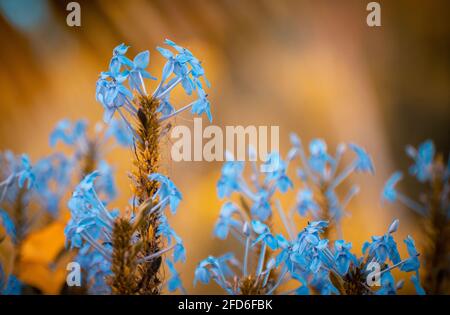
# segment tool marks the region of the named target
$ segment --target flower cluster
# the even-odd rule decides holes
[[[401,192],[397,189],[397,185],[403,177],[403,173],[399,171],[395,172],[387,181],[383,190],[382,196],[383,200],[393,203],[397,201],[414,211],[423,221],[428,242],[425,254],[426,277],[424,279],[424,285],[426,292],[434,294],[447,293],[450,288],[450,272],[447,262],[449,258],[450,228],[450,205],[449,201],[450,183],[450,162],[445,165],[443,156],[435,153],[435,147],[431,139],[421,143],[417,149],[411,146],[406,146],[406,153],[414,162],[409,169],[410,175],[416,178],[418,182],[426,186],[426,192],[421,195],[418,202],[411,198]]]
[[[347,207],[350,201],[359,192],[359,187],[355,185],[351,187],[341,201],[336,192],[337,187],[354,172],[374,173],[374,168],[370,157],[365,150],[355,144],[339,144],[334,155],[330,155],[327,151],[327,146],[324,140],[320,139],[315,139],[310,142],[309,147],[309,158],[307,155],[299,138],[296,134],[291,134],[291,142],[296,151],[295,157],[299,157],[302,165],[298,168],[297,173],[304,185],[297,193],[297,200],[296,209],[299,215],[304,216],[310,213],[315,220],[320,219],[329,221],[337,231],[338,236],[343,237],[340,228],[342,218],[345,216]],[[339,170],[341,160],[348,147],[353,152],[355,156],[350,164]],[[295,209],[292,209],[291,216],[293,215]]]
[[[341,172],[337,173],[338,163],[345,149],[342,145],[338,147],[338,152],[334,158],[328,155],[325,143],[321,140],[312,141],[310,147],[311,157],[307,159],[299,139],[294,134],[291,138],[294,146],[283,161],[277,152],[270,153],[263,165],[266,172],[261,172],[254,158],[254,152],[250,150],[251,173],[249,182],[245,177],[245,162],[235,161],[229,152],[217,185],[219,198],[232,197],[233,193],[239,193],[239,203],[228,201],[224,203],[214,230],[214,235],[221,239],[225,239],[231,234],[244,245],[244,254],[241,262],[232,252],[219,257],[211,256],[200,262],[196,268],[194,283],[200,282],[207,283],[212,279],[229,294],[306,294],[313,292],[324,294],[395,294],[400,287],[402,282],[395,284],[390,271],[397,267],[406,272],[416,272],[412,279],[419,293],[424,293],[418,281],[418,271],[420,264],[412,237],[405,240],[410,257],[404,260],[400,259],[397,247],[392,235],[397,229],[399,221],[395,220],[385,235],[372,237],[372,242],[365,244],[363,250],[366,256],[359,258],[350,252],[352,245],[341,238],[334,242],[334,247],[330,249],[328,238],[324,236],[330,220],[337,223],[342,216],[347,203],[358,189],[351,189],[344,202],[340,204],[334,189],[354,171],[373,172],[372,161],[364,150],[354,144],[348,145],[356,154],[355,160]],[[307,188],[300,190],[298,203],[287,216],[276,193],[284,193],[293,188],[293,183],[287,175],[288,166],[298,155],[304,164],[298,172],[304,184]],[[324,220],[319,220],[324,217],[319,211],[323,205],[314,199],[311,186],[322,188],[328,203],[331,216]],[[302,231],[297,232],[292,216],[296,209],[303,215],[308,211],[312,212],[316,221],[310,222]],[[271,229],[274,206],[287,234],[274,234]],[[379,267],[377,276],[381,279],[376,288],[369,287],[368,283],[375,264]],[[300,283],[295,289],[279,292],[283,285],[294,281]],[[393,264],[388,266],[387,259]],[[252,267],[251,262],[257,263]]]
[[[65,229],[66,239],[71,248],[80,248],[77,260],[88,273],[88,280],[93,288],[90,292],[95,293],[109,293],[110,289],[106,281],[111,274],[111,268],[113,249],[114,224],[120,214],[118,210],[110,210],[106,208],[106,202],[101,200],[94,187],[94,182],[99,176],[99,172],[95,171],[85,177],[76,188],[68,204],[71,212],[71,217]],[[138,262],[149,263],[159,258],[165,253],[172,250],[174,262],[185,261],[185,250],[182,240],[169,225],[163,210],[169,206],[172,213],[176,212],[181,195],[171,180],[160,174],[152,174],[151,177],[160,182],[160,188],[153,198],[127,219],[132,229],[130,247],[138,249],[141,244],[139,238],[138,228],[145,216],[158,212],[161,217],[158,234],[167,240],[167,247],[151,255],[145,257],[137,256]],[[176,285],[171,282],[170,289],[182,288],[181,281]],[[172,262],[168,260],[168,265],[172,267]]]
[[[342,240],[335,241],[333,250],[329,248],[329,241],[325,239],[318,241],[316,248],[318,251],[318,262],[313,270],[314,273],[321,275],[315,285],[321,289],[321,293],[330,294],[330,293],[349,294],[377,294],[388,295],[396,294],[398,290],[402,288],[403,284],[403,280],[396,283],[390,271],[397,267],[406,272],[412,272],[416,273],[410,278],[418,294],[424,294],[424,291],[419,282],[419,271],[420,263],[418,257],[419,255],[415,247],[414,240],[409,236],[404,240],[409,254],[409,258],[401,260],[396,243],[392,235],[398,228],[399,220],[394,220],[390,226],[386,234],[379,236],[373,236],[371,242],[365,242],[362,249],[363,256],[358,258],[349,251],[353,245]],[[322,267],[328,272],[328,277],[323,277],[324,273],[319,272]],[[380,288],[376,290],[372,289],[374,285]],[[391,266],[387,263],[391,261]]]
[[[160,81],[151,96],[160,102],[156,112],[162,113],[161,122],[177,114],[190,108],[192,112],[199,115],[205,113],[211,122],[212,118],[209,101],[200,79],[202,77],[206,85],[210,86],[200,62],[189,50],[176,44],[166,38],[165,44],[176,51],[175,53],[168,49],[160,47],[156,48],[167,61],[163,69]],[[157,80],[145,70],[150,62],[150,51],[139,52],[132,61],[125,56],[129,48],[124,43],[114,48],[108,71],[102,72],[97,82],[96,95],[97,101],[101,103],[105,111],[104,116],[105,122],[109,122],[116,111],[126,121],[129,127],[133,129],[132,125],[128,122],[124,110],[132,116],[137,116],[139,108],[135,107],[133,91],[144,97],[148,97],[144,79]],[[197,99],[176,111],[170,102],[170,94],[180,83],[187,95],[197,94]]]
[[[4,179],[0,184],[0,196],[1,212],[7,232],[15,243],[18,258],[20,257],[21,243],[30,232],[60,217],[60,213],[62,208],[61,201],[71,189],[73,176],[82,177],[93,168],[98,168],[102,176],[97,185],[97,189],[103,193],[111,201],[116,195],[112,169],[103,158],[104,153],[112,148],[110,139],[115,139],[115,143],[130,147],[132,135],[123,122],[115,120],[105,129],[103,125],[98,124],[95,129],[95,137],[91,138],[87,135],[87,124],[83,119],[72,123],[68,120],[62,120],[56,125],[49,138],[52,147],[61,142],[73,148],[73,154],[64,154],[56,151],[32,164],[27,154],[16,156],[10,151],[4,152],[0,158],[2,162],[1,173]]]
[[[24,154],[20,156],[15,156],[11,151],[6,151],[0,157],[2,164],[1,172],[4,179],[0,184],[0,206],[4,211],[8,212],[16,228],[17,235],[13,237],[21,242],[34,226],[39,226],[38,218],[44,214],[48,214],[53,219],[58,217],[59,213],[59,203],[70,182],[70,166],[66,157],[59,153],[55,153],[43,158],[32,164],[28,156]]]
[[[114,119],[106,126],[101,123],[97,123],[94,128],[94,135],[90,136],[87,131],[87,123],[83,120],[71,121],[66,119],[59,122],[50,135],[50,146],[55,147],[59,141],[68,146],[73,150],[73,154],[67,158],[73,170],[73,173],[78,173],[80,179],[95,170],[99,170],[102,175],[97,183],[98,187],[101,187],[108,195],[109,200],[115,199],[116,194],[111,167],[104,158],[107,153],[117,146],[128,148],[132,147],[133,139],[133,135],[127,127],[124,122]]]

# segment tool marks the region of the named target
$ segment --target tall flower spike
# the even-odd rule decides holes
[[[162,71],[161,79],[152,93],[148,94],[144,79],[155,79],[146,70],[150,60],[150,53],[146,51],[139,53],[132,61],[125,56],[128,47],[123,44],[115,47],[108,71],[101,74],[97,82],[96,97],[105,110],[105,120],[109,121],[112,116],[118,114],[133,134],[134,158],[132,176],[132,186],[134,195],[133,210],[139,223],[134,225],[138,231],[140,245],[137,256],[143,256],[133,263],[138,273],[130,277],[121,276],[126,265],[132,233],[129,221],[121,219],[115,221],[112,238],[117,241],[113,247],[113,293],[121,293],[129,287],[128,281],[139,281],[132,286],[132,292],[140,294],[159,294],[161,287],[160,271],[161,261],[160,254],[170,249],[162,249],[161,237],[167,237],[168,241],[175,240],[170,246],[174,253],[174,261],[184,260],[185,252],[181,239],[166,224],[166,220],[161,211],[168,204],[174,214],[182,197],[172,181],[159,173],[160,150],[159,143],[163,122],[189,109],[194,113],[200,115],[205,113],[211,121],[210,105],[200,78],[210,87],[200,62],[190,51],[167,39],[164,44],[169,48],[156,48],[167,60]],[[190,103],[177,109],[171,104],[171,91],[180,86],[189,95],[195,97]],[[138,210],[148,204],[159,205],[160,210],[155,211],[144,210],[138,215]]]
[[[449,194],[450,190],[449,173],[449,164],[444,165],[444,158],[442,154],[436,154],[435,146],[431,140],[425,140],[417,149],[410,145],[406,147],[406,154],[413,159],[413,163],[409,169],[410,175],[415,177],[418,182],[427,186],[426,190],[417,201],[409,197],[396,188],[402,176],[400,172],[396,172],[387,180],[383,193],[382,198],[390,202],[394,202],[398,201],[418,214],[424,228],[423,232],[427,240],[427,245],[424,253],[425,271],[423,280],[425,291],[421,288],[418,274],[411,278],[418,292],[434,294],[438,294],[447,293],[450,289],[450,273],[448,265],[443,261],[448,261],[449,257],[450,232],[449,217],[450,219]],[[408,249],[413,249],[413,242],[408,240]],[[406,268],[412,263],[417,263],[415,258],[403,267]]]

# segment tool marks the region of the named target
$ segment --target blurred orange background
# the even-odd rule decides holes
[[[284,156],[289,148],[289,132],[294,131],[306,142],[316,137],[325,138],[332,153],[339,142],[355,142],[366,148],[373,158],[376,170],[375,175],[354,175],[345,185],[360,184],[361,192],[350,204],[351,217],[344,219],[344,237],[353,243],[355,252],[360,253],[361,244],[372,235],[382,235],[393,218],[399,218],[401,223],[396,238],[403,256],[406,252],[402,239],[411,234],[421,248],[421,233],[417,226],[418,218],[402,206],[381,204],[380,193],[385,181],[395,169],[406,171],[410,162],[404,153],[405,144],[416,145],[428,138],[433,139],[439,152],[449,153],[450,90],[449,51],[450,25],[448,21],[449,3],[445,1],[381,1],[382,27],[367,27],[367,1],[312,1],[262,0],[80,1],[82,27],[66,26],[66,1],[27,0],[12,13],[6,10],[2,0],[0,4],[0,150],[10,149],[17,153],[29,153],[32,161],[49,152],[48,135],[59,120],[86,118],[92,125],[102,119],[103,109],[95,100],[95,82],[100,71],[106,71],[113,47],[123,42],[131,46],[130,56],[147,49],[151,52],[150,73],[159,77],[164,61],[155,48],[168,38],[188,48],[201,60],[213,87],[209,90],[214,125],[280,125],[280,149]],[[162,167],[172,178],[184,195],[178,215],[170,218],[172,225],[183,239],[187,250],[187,263],[178,266],[189,294],[222,292],[216,285],[193,285],[193,272],[197,263],[210,254],[218,255],[232,249],[243,251],[236,242],[216,240],[211,233],[222,202],[218,199],[215,186],[220,174],[221,162],[171,162],[166,158]],[[65,276],[64,266],[49,268],[50,264],[64,241],[62,220],[29,237],[24,247],[23,279],[50,294],[57,293]],[[127,172],[130,168],[130,151],[114,151],[109,160],[115,167],[120,196],[112,205],[123,208],[130,196]],[[416,197],[415,182],[402,182],[402,190]],[[192,126],[192,116],[185,113],[176,123]],[[408,285],[404,292],[413,293]],[[170,148],[170,138],[164,146]]]

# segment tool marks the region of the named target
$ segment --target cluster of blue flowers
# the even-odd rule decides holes
[[[200,62],[189,50],[176,44],[172,41],[166,39],[165,44],[176,51],[175,53],[168,49],[160,47],[156,48],[167,61],[163,69],[160,81],[151,96],[159,101],[160,107],[156,110],[162,114],[160,120],[163,121],[180,113],[190,108],[192,113],[200,115],[205,113],[210,121],[212,120],[209,101],[200,79],[203,78],[206,86],[210,86]],[[114,48],[108,71],[102,72],[97,82],[96,95],[97,101],[101,103],[105,111],[104,116],[105,123],[109,121],[117,111],[132,130],[133,128],[126,117],[125,112],[133,116],[137,116],[137,109],[133,101],[133,90],[142,96],[148,97],[144,79],[157,80],[145,70],[150,62],[150,55],[149,51],[140,52],[132,61],[125,56],[129,46],[122,44]],[[170,102],[170,94],[180,83],[187,95],[196,93],[197,97],[194,101],[176,111]],[[128,83],[128,87],[124,84]]]
[[[69,202],[69,207],[71,211],[71,217],[65,229],[66,239],[72,248],[79,248],[78,260],[89,273],[88,279],[93,284],[93,293],[108,293],[109,289],[105,282],[106,277],[111,274],[111,260],[112,250],[111,243],[114,221],[119,215],[119,211],[107,209],[104,201],[101,200],[94,187],[94,181],[100,175],[97,170],[85,177],[76,188]],[[181,282],[178,275],[172,266],[174,262],[185,261],[186,254],[182,240],[169,225],[163,210],[168,207],[175,214],[182,196],[171,180],[160,174],[151,174],[152,179],[159,181],[160,187],[153,199],[159,198],[159,202],[147,209],[148,204],[141,206],[136,213],[131,215],[129,219],[132,225],[139,221],[139,216],[148,215],[158,211],[161,217],[158,234],[167,240],[167,247],[147,257],[140,258],[141,261],[152,261],[169,251],[173,251],[173,262],[168,259],[166,261],[173,275],[168,286],[170,290],[183,289]],[[133,238],[136,243],[139,239],[137,231]]]
[[[83,176],[86,160],[94,167],[99,169],[101,177],[97,184],[97,188],[104,193],[105,198],[109,201],[116,197],[116,192],[112,167],[103,159],[103,154],[114,147],[115,143],[128,147],[132,144],[132,135],[122,121],[113,120],[106,130],[102,124],[97,124],[94,137],[90,138],[87,132],[87,123],[83,120],[72,122],[68,120],[62,120],[56,126],[50,135],[50,146],[55,147],[59,141],[73,148],[72,155],[55,152],[43,158],[32,164],[27,154],[16,156],[8,150],[1,155],[2,163],[1,172],[3,180],[0,184],[0,214],[2,218],[2,223],[8,234],[15,243],[19,243],[34,230],[42,227],[41,220],[43,214],[49,214],[51,219],[58,219],[63,208],[61,201],[71,189],[73,177]],[[11,286],[18,288],[16,284],[19,280],[13,275],[9,275],[11,283],[4,290],[8,291]],[[17,204],[20,204],[20,218],[16,211]]]
[[[236,192],[239,196],[239,204],[230,200],[223,205],[213,233],[219,238],[225,239],[231,234],[245,247],[242,262],[232,252],[219,257],[211,256],[200,262],[196,269],[194,283],[200,282],[207,283],[212,279],[229,294],[275,294],[309,294],[311,289],[322,294],[395,294],[403,282],[395,283],[390,271],[397,267],[406,272],[416,272],[412,279],[419,293],[423,293],[418,280],[419,261],[413,239],[409,236],[405,241],[410,257],[401,261],[392,233],[397,230],[398,220],[394,221],[385,235],[372,237],[372,242],[365,243],[363,250],[364,256],[359,258],[350,252],[352,245],[339,238],[331,249],[328,239],[322,237],[324,230],[328,227],[330,222],[323,219],[324,213],[313,192],[323,187],[329,213],[327,219],[338,225],[349,201],[358,190],[352,187],[343,202],[339,201],[334,189],[353,172],[373,172],[373,165],[371,159],[363,149],[353,144],[348,145],[356,156],[351,164],[338,173],[338,164],[345,149],[345,145],[340,145],[335,156],[331,157],[327,152],[325,142],[319,139],[313,140],[310,145],[310,158],[306,156],[299,138],[295,135],[291,135],[293,147],[283,161],[277,152],[269,154],[263,168],[267,172],[261,172],[254,158],[253,149],[249,152],[251,168],[248,182],[245,175],[245,162],[235,161],[229,152],[217,185],[219,198],[230,197]],[[299,192],[296,205],[286,214],[276,193],[285,193],[294,186],[287,174],[288,165],[297,157],[301,158],[302,166],[297,172],[304,186]],[[297,211],[301,216],[311,213],[315,221],[310,222],[302,231],[297,232],[292,216]],[[366,283],[375,262],[380,268],[381,279],[377,289],[368,287]],[[274,234],[270,228],[273,214],[272,207],[276,208],[286,234]],[[280,286],[293,281],[299,282],[299,286],[292,290],[279,292]],[[256,260],[253,268],[249,265]],[[392,265],[387,264],[388,259]]]
[[[417,181],[423,184],[433,185],[434,181],[438,181],[442,184],[441,197],[440,196],[441,207],[446,213],[447,220],[450,216],[450,206],[448,197],[450,189],[450,185],[449,181],[450,175],[450,163],[445,164],[435,162],[435,148],[432,140],[427,140],[420,145],[417,149],[411,146],[406,146],[406,153],[415,162],[409,169],[410,175],[415,177]],[[418,214],[425,217],[430,215],[430,199],[424,202],[418,202],[410,198],[404,194],[398,191],[396,187],[398,183],[403,177],[403,172],[397,171],[386,182],[382,195],[383,199],[389,202],[393,202],[398,201]]]
[[[301,162],[301,165],[296,172],[304,185],[297,193],[297,203],[296,208],[301,217],[310,213],[314,219],[325,218],[331,222],[338,232],[339,237],[342,237],[340,226],[342,218],[345,216],[347,207],[352,198],[359,192],[359,187],[355,185],[349,189],[341,201],[335,192],[338,186],[354,172],[370,173],[374,174],[374,168],[370,156],[366,153],[364,149],[355,144],[339,144],[333,157],[327,151],[327,146],[324,140],[320,139],[315,139],[310,142],[309,147],[309,158],[306,154],[301,141],[297,135],[291,133],[291,142]],[[346,166],[339,173],[340,162],[348,147],[355,155],[352,162]],[[325,200],[320,202],[317,200]]]
[[[403,177],[403,173],[399,171],[395,172],[387,181],[383,190],[382,197],[383,200],[393,203],[397,201],[415,212],[422,221],[423,226],[428,245],[426,249],[424,261],[425,261],[426,271],[425,286],[428,293],[437,294],[447,293],[450,281],[448,264],[449,254],[449,249],[448,245],[450,240],[449,228],[450,208],[450,162],[445,163],[442,155],[436,154],[434,144],[430,139],[420,144],[417,149],[410,145],[406,147],[406,154],[415,162],[409,167],[409,172],[411,176],[415,177],[418,182],[426,186],[425,192],[421,194],[419,201],[414,200],[398,190],[397,186]]]
[[[114,48],[108,71],[101,73],[96,85],[96,99],[103,106],[106,126],[100,123],[95,126],[94,137],[89,137],[86,121],[62,120],[50,134],[50,144],[53,148],[60,142],[70,147],[73,154],[54,153],[33,164],[27,155],[16,156],[8,151],[0,154],[0,243],[4,231],[14,244],[20,243],[29,233],[37,214],[27,212],[31,202],[54,219],[60,217],[61,201],[68,191],[73,192],[67,204],[71,215],[65,228],[66,246],[71,250],[76,250],[76,259],[85,273],[88,292],[92,294],[111,294],[112,288],[108,278],[113,276],[115,228],[118,222],[125,222],[132,230],[127,248],[140,249],[143,241],[139,226],[147,218],[155,218],[157,246],[156,252],[134,253],[138,264],[146,264],[164,256],[169,275],[164,284],[168,290],[186,293],[174,264],[186,261],[186,251],[182,239],[169,225],[168,210],[175,215],[183,196],[169,177],[157,172],[143,174],[145,184],[155,184],[131,204],[132,211],[111,210],[110,203],[117,197],[112,168],[106,161],[105,154],[116,145],[135,149],[141,145],[146,153],[148,148],[140,136],[143,111],[148,103],[157,104],[157,131],[163,122],[189,109],[196,115],[204,114],[212,121],[210,106],[204,86],[210,86],[200,61],[188,50],[167,39],[164,47],[156,48],[166,60],[160,80],[152,94],[148,94],[144,79],[157,80],[146,70],[150,60],[150,51],[139,52],[132,61],[126,55],[129,48],[124,43]],[[419,280],[419,254],[410,235],[404,241],[409,256],[402,260],[394,236],[400,221],[394,220],[385,233],[364,243],[361,257],[352,252],[352,244],[344,239],[340,227],[350,201],[360,190],[357,186],[351,187],[341,199],[337,191],[338,187],[354,172],[374,173],[373,162],[364,149],[354,144],[339,144],[334,155],[328,152],[326,143],[321,139],[311,140],[307,154],[298,135],[291,134],[292,148],[284,159],[278,152],[271,152],[262,165],[258,165],[254,149],[249,150],[250,170],[245,170],[246,162],[236,161],[228,151],[216,189],[220,198],[227,198],[214,228],[214,235],[224,241],[231,234],[243,247],[242,259],[233,253],[226,253],[219,257],[210,256],[199,263],[195,271],[194,283],[214,281],[229,294],[397,294],[404,280],[396,281],[391,271],[395,269],[412,273],[411,280],[418,294],[425,294]],[[429,140],[416,149],[408,146],[406,153],[415,160],[409,172],[423,183],[441,183],[440,202],[447,221],[450,211],[448,200],[450,167],[436,162],[434,144]],[[425,217],[430,213],[430,205],[414,201],[397,191],[395,186],[403,176],[398,171],[388,181],[383,192],[384,199],[393,202],[398,200]],[[280,200],[281,195],[294,190],[294,182],[288,174],[289,165],[299,160],[296,173],[300,183],[295,204],[285,211]],[[0,263],[0,294],[19,294],[22,286],[15,274],[8,274]],[[177,109],[171,104],[170,94],[177,87],[181,87],[187,95],[193,96],[193,101]],[[296,214],[313,219],[299,232],[293,218]],[[349,164],[342,166],[341,161],[348,147],[354,157]],[[284,231],[280,233],[273,230],[273,218],[279,216]],[[18,201],[25,212],[19,220],[13,210]],[[337,237],[330,241],[329,229],[336,229]],[[149,169],[156,170],[158,165],[144,165]],[[282,291],[287,284],[295,288]],[[78,184],[71,185],[75,176]]]

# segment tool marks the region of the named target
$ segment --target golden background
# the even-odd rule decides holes
[[[149,73],[160,76],[164,60],[154,48],[168,38],[188,48],[201,60],[213,87],[209,91],[214,125],[280,125],[281,153],[286,154],[289,148],[289,132],[294,131],[306,142],[316,137],[325,138],[332,153],[339,142],[355,142],[366,148],[374,160],[376,175],[354,175],[346,184],[358,183],[362,191],[350,204],[351,217],[344,219],[344,237],[353,243],[355,252],[359,253],[362,243],[373,235],[382,235],[393,218],[401,218],[396,238],[403,256],[406,252],[402,239],[410,233],[422,247],[417,217],[401,206],[380,203],[380,193],[385,181],[395,169],[406,171],[410,162],[404,153],[405,144],[416,145],[428,138],[433,139],[439,152],[449,152],[450,93],[448,1],[381,1],[382,27],[367,27],[367,1],[189,0],[169,1],[80,1],[82,27],[66,26],[66,1],[35,0],[21,6],[12,17],[0,9],[0,150],[10,149],[17,153],[29,153],[32,161],[49,152],[48,134],[61,118],[87,118],[91,124],[102,119],[103,109],[95,100],[95,83],[99,72],[107,69],[113,47],[123,42],[131,46],[130,56],[149,48],[151,55]],[[188,293],[221,293],[216,285],[192,287],[195,264],[210,254],[216,255],[235,248],[239,254],[242,250],[236,243],[215,239],[211,233],[221,205],[215,186],[220,174],[221,162],[171,162],[166,159],[163,166],[185,196],[177,215],[170,218],[173,227],[183,238],[187,252],[187,263],[178,266]],[[64,241],[64,218],[32,236],[26,242],[21,277],[47,293],[57,293],[64,278],[64,266],[49,266]],[[123,208],[130,196],[127,172],[130,168],[130,152],[116,150],[108,160],[115,165],[120,196],[112,205]],[[405,181],[400,187],[415,198],[417,191],[414,181]],[[192,126],[192,115],[185,114],[175,122]],[[413,292],[409,285],[404,292]]]

